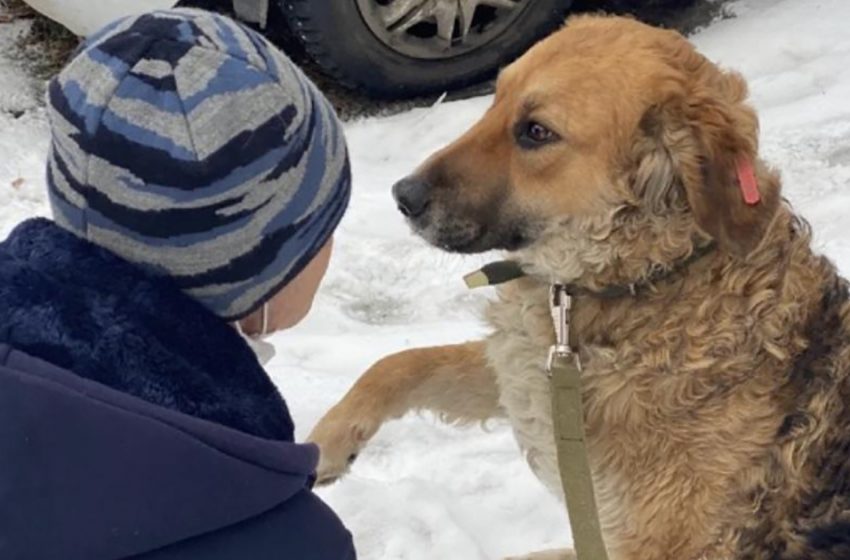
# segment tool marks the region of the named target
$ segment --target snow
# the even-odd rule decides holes
[[[45,214],[43,169],[47,144],[47,128],[42,110],[36,95],[36,84],[19,65],[18,61],[9,58],[9,53],[15,52],[15,43],[19,36],[27,31],[28,22],[17,22],[0,25],[0,56],[0,239],[5,239],[14,224],[26,217]]]
[[[430,248],[410,234],[389,197],[389,185],[416,167],[427,155],[461,133],[484,112],[491,99],[478,98],[347,125],[355,176],[355,197],[336,239],[335,256],[311,316],[294,330],[273,337],[279,353],[268,369],[288,401],[302,438],[372,362],[389,353],[416,346],[451,343],[479,337],[487,331],[479,316],[488,292],[467,293],[459,278],[488,257],[452,257]],[[570,544],[566,514],[529,472],[507,427],[503,422],[461,429],[444,426],[429,416],[410,416],[387,424],[366,449],[347,478],[319,492],[353,531],[362,560],[486,560]],[[785,194],[814,227],[817,247],[835,260],[846,275],[850,270],[850,229],[844,221],[850,207],[850,5],[846,0],[741,0],[731,5],[738,17],[713,24],[692,38],[706,55],[746,75],[762,122],[762,154],[783,172]],[[49,136],[42,109],[37,108],[30,79],[10,59],[0,59],[0,240],[23,218],[47,214],[42,171]],[[0,53],[8,53],[7,43],[19,27],[0,25]]]

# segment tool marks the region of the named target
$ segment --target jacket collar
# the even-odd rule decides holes
[[[161,406],[264,438],[291,441],[294,429],[286,405],[248,346],[231,326],[181,291],[169,278],[152,276],[110,252],[69,233],[46,219],[24,221],[0,247],[0,304],[5,312],[0,315],[0,341],[86,378]]]

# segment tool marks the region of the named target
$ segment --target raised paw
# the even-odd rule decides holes
[[[349,409],[343,402],[332,409],[322,418],[306,440],[316,444],[320,449],[320,459],[317,471],[317,485],[321,486],[333,483],[346,474],[357,457],[360,451],[366,443],[374,434],[380,426],[380,421]]]

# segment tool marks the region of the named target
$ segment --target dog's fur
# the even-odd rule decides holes
[[[809,228],[781,198],[779,177],[758,158],[758,118],[747,104],[744,79],[710,64],[680,35],[621,18],[579,17],[502,72],[492,108],[466,135],[432,157],[412,177],[430,200],[424,213],[410,218],[414,229],[435,245],[458,251],[508,250],[532,275],[504,286],[487,314],[495,332],[484,342],[403,352],[378,362],[319,424],[310,438],[322,447],[321,480],[337,478],[384,421],[415,409],[431,409],[453,421],[478,421],[506,413],[534,472],[554,493],[561,495],[550,413],[549,383],[542,368],[554,335],[546,298],[550,281],[568,282],[592,291],[668,275],[632,296],[610,299],[581,296],[572,321],[580,336],[588,439],[601,518],[611,560],[805,559],[834,560],[850,558],[850,327],[847,285],[827,260],[811,253]],[[761,192],[760,204],[746,205],[735,173],[740,161],[753,162]],[[530,147],[526,137],[533,122],[555,133]],[[709,241],[718,248],[679,271],[678,266]],[[568,551],[544,557],[570,558]]]

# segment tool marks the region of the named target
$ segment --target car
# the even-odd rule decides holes
[[[117,18],[147,11],[172,7],[177,4],[177,0],[99,0],[95,2],[91,0],[24,0],[30,7],[47,17],[61,24],[77,35],[82,36],[87,36]]]
[[[268,31],[274,25],[286,25],[290,36],[294,37],[327,74],[350,88],[364,91],[376,97],[399,98],[442,92],[470,85],[492,76],[503,65],[515,58],[536,41],[560,25],[569,11],[573,0],[188,0],[196,6],[231,9],[239,18]],[[65,25],[79,35],[87,35],[115,17],[179,4],[176,0],[26,0],[35,9]],[[270,17],[272,10],[280,10],[284,17]]]
[[[405,97],[448,90],[468,85],[490,76],[504,63],[518,56],[532,44],[562,23],[573,0],[281,0],[283,12],[293,32],[324,70],[349,87],[364,89],[371,94],[386,97]]]

